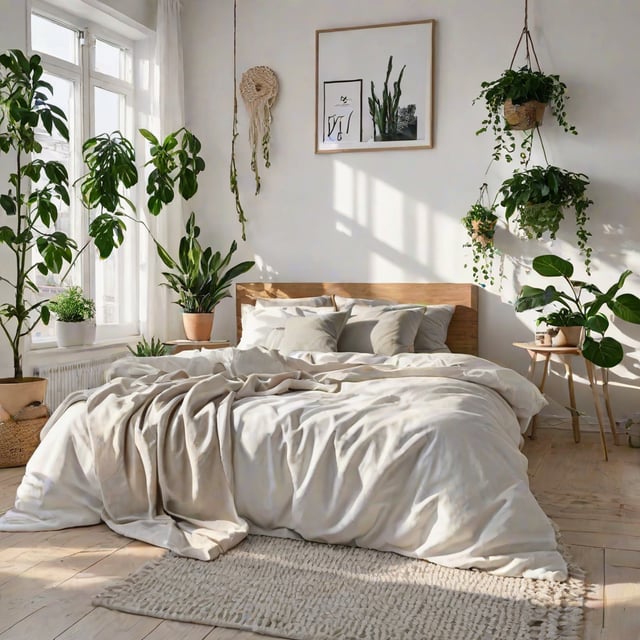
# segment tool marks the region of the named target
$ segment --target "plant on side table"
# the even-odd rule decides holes
[[[92,299],[84,296],[82,289],[77,286],[72,286],[59,294],[48,302],[48,307],[57,316],[55,325],[57,342],[59,347],[67,347],[94,344],[96,332],[95,313],[95,304]]]
[[[587,243],[591,234],[586,227],[589,218],[586,211],[592,203],[586,192],[589,181],[587,175],[567,171],[554,166],[536,166],[523,171],[517,171],[502,183],[499,192],[501,206],[505,207],[505,216],[507,221],[513,218],[518,228],[530,239],[540,239],[547,233],[551,239],[555,239],[566,209],[573,209],[575,213],[577,245],[585,258],[585,265],[589,275],[592,249]]]
[[[574,268],[571,262],[554,255],[542,255],[534,258],[532,265],[535,272],[545,278],[562,278],[569,292],[559,290],[553,285],[549,285],[544,289],[527,285],[523,287],[515,303],[516,313],[534,309],[541,311],[549,305],[554,304],[557,313],[564,309],[563,315],[584,328],[584,338],[582,346],[582,353],[585,358],[600,367],[609,368],[617,365],[623,360],[624,352],[621,343],[613,338],[605,335],[609,327],[609,321],[601,309],[606,307],[618,318],[636,324],[640,324],[640,298],[630,293],[619,293],[631,271],[625,270],[620,276],[617,282],[604,291],[592,283],[573,279]],[[582,296],[585,291],[592,297],[589,301],[583,301]]]
[[[171,271],[162,273],[166,281],[162,284],[178,294],[177,304],[183,309],[183,320],[186,337],[190,340],[206,341],[211,338],[214,310],[218,303],[231,295],[229,290],[234,279],[248,271],[255,265],[255,261],[243,261],[229,268],[230,260],[237,249],[237,242],[233,241],[229,250],[224,256],[218,251],[214,252],[211,247],[203,249],[199,241],[200,229],[196,224],[195,213],[191,213],[185,227],[186,232],[180,241],[178,258],[174,259],[160,244],[156,242],[158,253],[163,262]]]

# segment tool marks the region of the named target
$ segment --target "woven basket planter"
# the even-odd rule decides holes
[[[0,468],[14,467],[25,465],[37,447],[40,442],[40,433],[48,418],[43,417],[30,420],[23,420],[19,421],[9,420],[4,422],[0,422]]]
[[[537,101],[531,101],[520,104],[513,104],[510,98],[504,102],[504,116],[511,129],[518,130],[530,130],[542,124],[546,103],[542,103]]]

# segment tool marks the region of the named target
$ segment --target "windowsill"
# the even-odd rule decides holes
[[[101,353],[118,349],[125,350],[128,345],[134,345],[142,336],[131,336],[121,338],[98,341],[91,345],[83,345],[71,347],[59,347],[54,343],[49,342],[38,345],[33,345],[25,355],[28,360],[48,360],[60,357],[76,357],[81,354]]]

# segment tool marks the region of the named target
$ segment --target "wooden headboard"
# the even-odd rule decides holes
[[[242,304],[255,304],[256,298],[293,298],[332,294],[347,297],[386,299],[401,303],[440,304],[455,304],[456,308],[448,330],[447,343],[452,352],[478,355],[478,285],[467,283],[293,283],[259,282],[256,283],[236,283],[236,310],[238,341],[241,335],[241,315],[240,310]]]

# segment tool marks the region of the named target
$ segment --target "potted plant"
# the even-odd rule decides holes
[[[484,100],[487,112],[481,128],[476,132],[476,136],[491,129],[495,139],[493,158],[499,161],[503,153],[507,161],[512,161],[516,146],[513,130],[531,130],[523,139],[520,155],[523,163],[527,162],[530,156],[533,130],[541,124],[545,108],[549,104],[557,122],[567,133],[577,134],[575,127],[569,124],[566,118],[566,84],[560,80],[559,75],[547,75],[539,71],[533,71],[529,65],[516,70],[510,68],[504,71],[497,80],[481,82],[481,93],[472,101]]]
[[[72,286],[59,294],[48,302],[48,307],[56,316],[55,330],[58,346],[67,347],[94,344],[96,332],[95,313],[95,303],[91,298],[85,297],[81,288],[77,286]]]
[[[500,203],[505,209],[505,215],[507,222],[513,217],[519,229],[529,238],[540,238],[548,232],[550,239],[555,239],[566,209],[573,209],[575,213],[577,242],[580,251],[585,257],[585,265],[589,275],[592,249],[588,245],[588,239],[591,235],[586,226],[589,219],[586,211],[592,203],[586,192],[589,180],[585,174],[570,172],[551,165],[546,167],[536,166],[526,170],[516,172],[502,183],[498,193],[502,199]]]
[[[50,134],[55,131],[64,141],[69,139],[66,114],[50,101],[53,89],[42,77],[44,72],[39,55],[28,57],[20,50],[10,50],[0,56],[0,151],[14,165],[7,178],[9,189],[0,195],[0,205],[6,215],[6,224],[0,227],[0,248],[5,248],[10,258],[7,269],[1,279],[13,292],[12,300],[0,303],[0,327],[12,352],[14,377],[0,379],[0,403],[11,416],[27,405],[44,401],[47,380],[40,378],[24,378],[22,364],[23,340],[39,322],[48,323],[50,316],[47,300],[35,298],[40,293],[34,275],[60,274],[67,265],[69,269],[79,253],[76,242],[56,227],[59,204],[70,205],[67,169],[60,162],[37,158],[42,149],[35,132],[40,127]],[[138,179],[133,145],[117,133],[98,136],[86,142],[82,151],[90,170],[81,183],[82,201],[90,208],[100,207],[89,227],[89,235],[102,257],[107,257],[123,241],[125,230],[122,189],[134,185]],[[185,197],[194,193],[197,186],[195,175],[205,167],[198,154],[200,143],[191,133],[182,130],[169,135],[162,143],[152,146],[152,158],[148,164],[154,165],[147,188],[152,213],[157,213],[163,204],[173,199],[175,188]]]
[[[463,246],[472,248],[472,270],[473,278],[476,283],[487,282],[492,285],[494,284],[493,263],[496,251],[493,239],[498,218],[495,212],[495,205],[489,206],[476,202],[461,220],[471,240]]]
[[[393,84],[393,93],[388,89],[389,77],[392,70],[392,64],[393,56],[390,56],[383,88],[382,101],[376,95],[373,81],[371,81],[371,95],[368,100],[370,114],[372,118],[374,130],[374,140],[389,141],[398,140],[398,124],[399,102],[401,95],[401,84],[402,78],[406,65],[402,67],[397,80]]]
[[[627,435],[629,446],[633,448],[640,448],[640,414],[634,414],[621,423]]]
[[[549,332],[553,339],[554,346],[580,346],[582,342],[584,330],[584,317],[580,312],[572,311],[566,307],[561,308],[550,312],[537,318],[536,322],[537,326],[543,323],[552,328]]]
[[[233,241],[229,250],[224,257],[218,250],[214,253],[210,246],[203,249],[199,241],[200,229],[196,224],[195,213],[192,212],[186,224],[186,234],[180,239],[178,259],[174,259],[160,244],[156,242],[158,254],[163,262],[172,271],[161,273],[167,281],[163,284],[178,294],[177,304],[183,309],[183,321],[186,337],[190,340],[205,341],[210,339],[212,329],[214,308],[221,300],[230,296],[229,290],[234,279],[250,270],[254,265],[255,261],[243,261],[229,268],[230,260],[237,249],[237,242]]]
[[[137,357],[146,357],[163,356],[168,354],[169,348],[158,338],[152,337],[150,342],[143,336],[141,340],[136,343],[135,350],[128,346],[127,347],[132,354]]]
[[[553,285],[548,285],[545,289],[525,285],[520,292],[515,304],[516,313],[532,309],[542,310],[549,305],[555,305],[554,309],[566,309],[565,316],[584,328],[584,337],[582,345],[582,354],[587,359],[600,367],[609,368],[618,364],[623,360],[624,354],[622,346],[618,341],[605,335],[609,327],[609,320],[602,311],[605,306],[618,318],[636,324],[640,324],[640,298],[630,293],[619,293],[631,271],[625,270],[616,282],[604,292],[594,284],[573,279],[574,268],[571,262],[554,255],[542,255],[534,258],[532,265],[535,272],[545,278],[562,278],[568,291],[560,291]],[[583,301],[582,296],[585,291],[592,297],[587,301]]]

